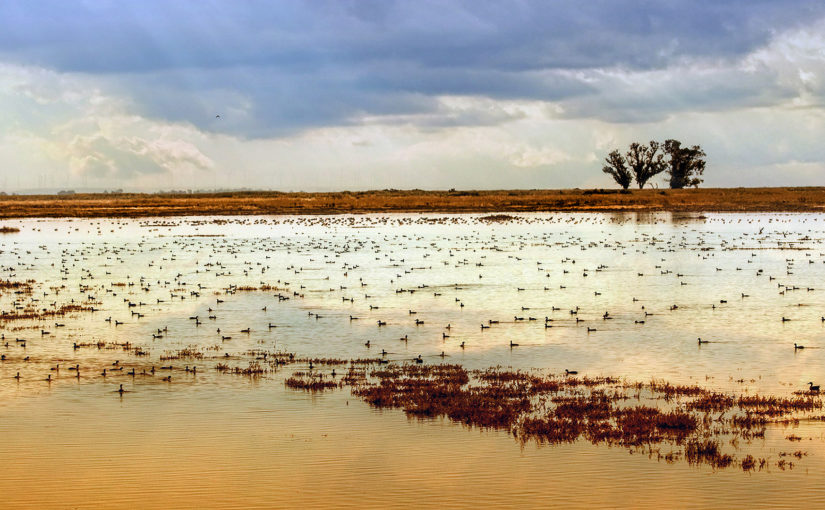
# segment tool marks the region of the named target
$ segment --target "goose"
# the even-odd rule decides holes
[[[710,342],[706,340],[702,340],[701,338],[698,338],[697,341],[698,344],[706,344]]]
[[[509,346],[510,345],[511,349],[513,347],[519,346],[519,344],[518,343],[514,343],[511,339]]]
[[[820,390],[820,385],[813,385],[813,383],[811,382],[809,382],[809,390],[812,392],[819,392]]]
[[[577,375],[578,373],[578,371],[574,370],[570,371],[572,370],[565,369],[565,374],[568,375]]]
[[[805,349],[805,346],[803,345],[799,345],[796,343],[794,343],[794,349],[797,350],[801,349]]]

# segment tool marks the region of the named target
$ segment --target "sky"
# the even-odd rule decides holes
[[[460,189],[611,187],[616,185],[601,169],[606,154],[636,141],[676,139],[687,145],[699,145],[707,152],[706,187],[825,185],[825,3],[820,0],[636,0],[540,1],[320,0],[220,1],[198,0],[85,1],[3,0],[0,13],[0,190],[10,192],[69,189],[119,189],[139,191],[245,188],[283,190]]]

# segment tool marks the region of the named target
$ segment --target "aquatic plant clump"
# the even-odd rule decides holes
[[[76,304],[68,304],[52,309],[37,310],[33,309],[26,309],[19,311],[4,311],[0,312],[0,321],[29,320],[40,320],[57,317],[61,317],[69,314],[83,312],[89,312],[94,311],[94,307]]]
[[[523,442],[533,441],[546,444],[571,443],[579,440],[658,452],[661,446],[668,445],[679,450],[664,457],[668,462],[680,457],[692,464],[703,464],[718,468],[738,466],[747,471],[766,466],[767,459],[756,459],[749,455],[739,459],[723,448],[724,440],[737,447],[739,440],[747,441],[764,436],[767,424],[795,422],[802,414],[822,410],[823,404],[818,394],[808,394],[791,397],[733,396],[715,392],[696,386],[675,386],[659,381],[632,384],[608,377],[598,378],[546,375],[495,368],[473,371],[451,364],[431,365],[393,364],[350,373],[338,383],[322,374],[300,372],[287,379],[286,384],[289,388],[316,391],[349,386],[353,394],[373,406],[381,408],[397,408],[412,416],[427,418],[442,416],[470,426],[506,430]],[[650,406],[648,402],[661,402],[661,406]]]

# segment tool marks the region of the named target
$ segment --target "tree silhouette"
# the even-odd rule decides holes
[[[627,168],[625,159],[618,150],[614,150],[605,159],[607,165],[602,168],[603,172],[612,176],[617,183],[625,190],[630,186],[633,177],[629,169]]]
[[[669,184],[672,189],[681,189],[690,186],[697,187],[704,180],[698,177],[702,175],[706,165],[704,158],[707,154],[697,145],[690,147],[681,147],[681,142],[673,139],[669,139],[664,142],[663,149],[670,157],[667,171],[670,176],[670,180]]]
[[[662,172],[666,169],[666,165],[664,161],[664,154],[658,153],[660,146],[659,142],[650,141],[648,147],[637,142],[631,144],[627,153],[627,162],[632,171],[640,190],[642,189],[649,179]]]

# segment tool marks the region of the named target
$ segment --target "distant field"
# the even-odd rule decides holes
[[[99,194],[0,196],[0,218],[45,217],[127,217],[205,215],[239,215],[315,214],[394,212],[445,212],[614,211],[752,212],[765,211],[825,211],[825,187],[805,187],[801,188],[721,188],[670,190],[635,190],[625,193],[614,190],[578,190],[410,191],[385,190],[381,191],[315,193],[247,192],[204,194]]]

